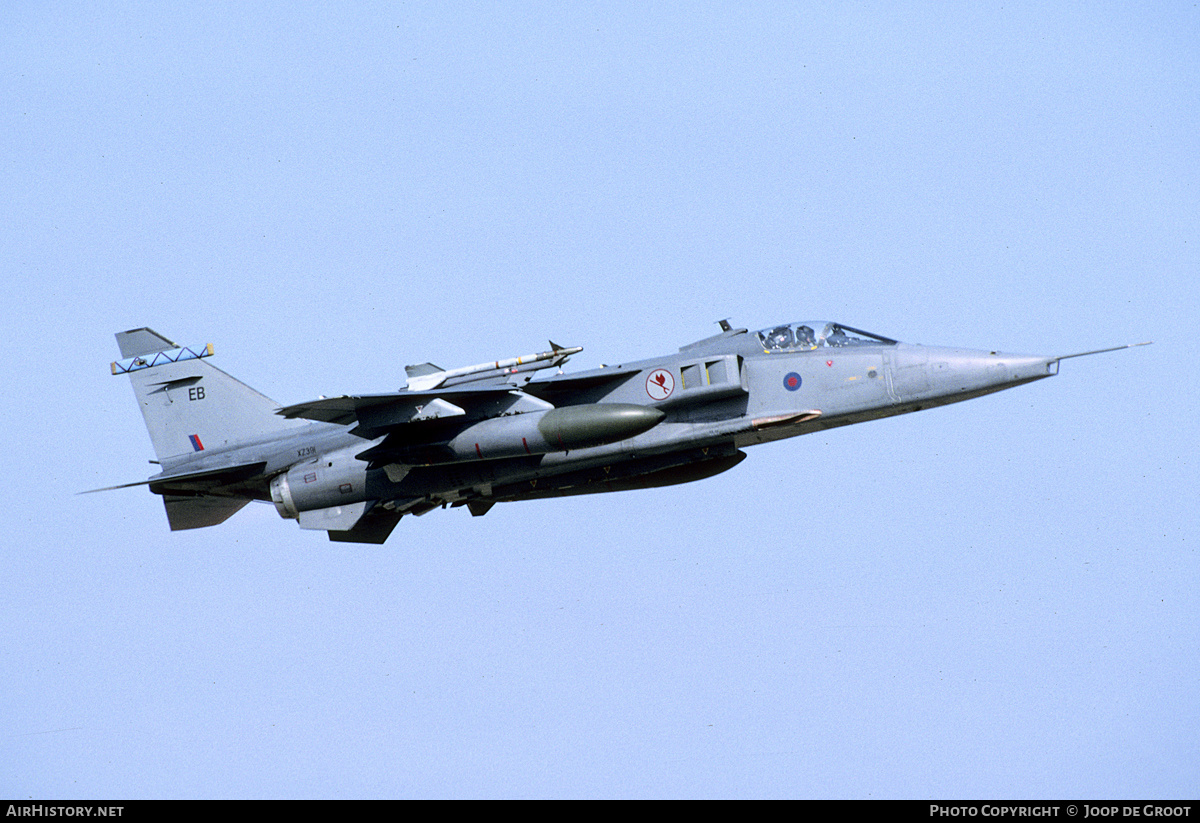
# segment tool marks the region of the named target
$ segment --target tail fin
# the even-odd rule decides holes
[[[160,461],[201,451],[220,448],[242,440],[294,427],[299,421],[286,419],[275,414],[278,404],[201,359],[212,353],[211,346],[201,349],[182,348],[147,327],[115,334],[123,360],[112,364],[113,374],[128,373],[154,448]]]

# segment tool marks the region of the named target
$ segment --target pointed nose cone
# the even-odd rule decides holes
[[[1013,355],[997,354],[1010,372],[1011,382],[1003,388],[1053,376],[1058,373],[1059,360],[1053,356],[1033,355]]]
[[[905,346],[896,355],[893,386],[902,400],[917,399],[937,399],[943,402],[952,402],[1002,390],[1058,374],[1058,359],[1052,356],[1022,355],[983,351],[915,346]]]

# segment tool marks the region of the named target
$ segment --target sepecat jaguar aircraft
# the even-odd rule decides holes
[[[554,345],[546,352],[449,370],[428,364],[407,367],[407,388],[393,393],[325,398],[283,407],[208,363],[213,347],[181,347],[147,327],[115,334],[123,358],[111,365],[112,374],[128,374],[162,471],[148,480],[108,489],[145,485],[163,498],[170,527],[176,531],[220,524],[252,500],[272,502],[281,516],[342,542],[383,543],[404,514],[420,515],[439,507],[466,506],[472,515],[484,515],[495,503],[671,485],[712,477],[741,463],[748,446],[965,400],[1056,375],[1062,360],[1131,346],[1055,356],[1027,355],[907,344],[835,322],[806,321],[749,332],[721,320],[721,332],[661,357],[577,373],[539,376],[538,372],[559,367],[582,348]]]

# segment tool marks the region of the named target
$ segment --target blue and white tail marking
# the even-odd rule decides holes
[[[214,352],[212,344],[200,348],[180,347],[154,353],[153,355],[129,357],[111,364],[112,374],[117,375],[170,363],[212,356]]]

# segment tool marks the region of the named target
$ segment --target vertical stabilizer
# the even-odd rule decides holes
[[[239,441],[295,427],[300,421],[286,419],[275,414],[278,404],[203,360],[212,353],[211,347],[192,348],[181,347],[150,329],[142,328],[115,334],[124,360],[113,364],[113,374],[128,373],[157,457],[162,461],[198,452],[221,448]]]

